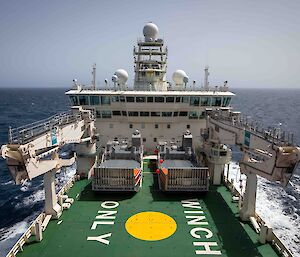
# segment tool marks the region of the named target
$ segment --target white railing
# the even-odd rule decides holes
[[[70,111],[66,112],[65,112],[57,114],[46,119],[45,119],[28,124],[17,128],[10,128],[9,131],[9,136],[8,140],[10,144],[23,144],[29,142],[32,138],[45,132],[50,130],[56,126],[68,124],[82,119],[81,114],[82,113],[75,113],[75,114]]]
[[[272,230],[271,237],[272,238],[270,242],[274,247],[280,256],[289,257],[293,257],[293,255],[290,250],[287,249],[287,248],[281,240],[277,237],[273,231]],[[228,187],[229,188],[233,196],[242,197],[240,193],[235,187],[233,183],[233,181],[230,181],[225,177],[224,181],[227,188]],[[255,214],[255,218],[260,227],[266,224],[264,220],[256,213]]]
[[[209,116],[214,120],[223,124],[228,125],[234,127],[245,129],[254,134],[269,141],[274,144],[279,145],[294,145],[294,137],[293,133],[289,133],[281,130],[279,127],[268,128],[264,128],[262,125],[249,120],[247,117],[233,116],[228,116],[228,113],[224,114],[218,110],[210,112]]]
[[[208,191],[209,186],[209,182],[208,169],[206,168],[198,167],[180,168],[172,167],[168,167],[166,175],[162,169],[159,175],[159,183],[161,183],[161,189],[165,191],[198,191],[196,192],[204,191]]]
[[[46,216],[47,215],[43,212],[38,215],[38,216],[30,225],[28,229],[20,236],[19,240],[15,243],[11,249],[7,254],[6,257],[15,257],[16,255],[19,251],[23,251],[23,247],[24,245],[29,239],[32,235],[35,235],[36,225],[38,223],[42,224]],[[69,191],[69,190],[73,185],[75,181],[77,176],[75,175],[69,179],[66,183],[60,190],[57,194],[57,196],[62,195]]]

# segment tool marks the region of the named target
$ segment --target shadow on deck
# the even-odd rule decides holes
[[[114,191],[102,192],[92,191],[92,186],[90,181],[83,189],[80,194],[78,200],[81,201],[120,201],[130,199],[137,193],[135,192],[112,192]]]
[[[252,257],[259,257],[265,256],[258,251],[258,247],[262,245],[258,242],[253,242],[243,227],[250,224],[246,223],[242,223],[239,218],[238,213],[234,211],[235,207],[235,203],[230,202],[232,206],[228,205],[224,198],[224,195],[231,199],[230,193],[225,186],[218,187],[214,186],[211,186],[209,192],[198,193],[194,192],[187,192],[175,193],[163,192],[158,189],[158,176],[153,173],[153,184],[149,186],[154,201],[175,201],[179,202],[184,199],[192,199],[197,198],[202,206],[204,213],[208,220],[209,224],[214,225],[216,229],[217,235],[222,245],[222,249],[226,252],[227,256],[234,257],[239,257],[243,256]],[[272,254],[267,256],[273,256]]]

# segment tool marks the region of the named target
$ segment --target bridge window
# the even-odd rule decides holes
[[[138,116],[138,112],[134,111],[128,111],[128,116],[136,116],[134,117]]]
[[[100,103],[100,101],[99,96],[93,95],[95,96],[90,96],[90,105],[99,105]]]
[[[79,105],[88,105],[88,96],[82,95],[80,95],[79,98]]]
[[[188,112],[184,111],[180,111],[182,112],[179,112],[179,116],[183,117],[188,115]]]
[[[184,96],[183,98],[182,96],[182,103],[189,103],[189,97]]]
[[[120,102],[125,102],[125,97],[124,96],[120,96],[119,98]]]
[[[113,102],[119,102],[119,96],[111,96],[112,103]]]
[[[153,97],[147,97],[147,102],[150,103],[148,102],[153,102]]]
[[[212,106],[221,106],[222,98],[220,97],[213,97],[212,100]]]
[[[162,112],[162,117],[172,117],[172,112]]]
[[[126,98],[126,102],[134,102],[134,97],[132,96],[127,96]]]
[[[173,115],[173,117],[177,117],[178,116],[178,112],[174,112]]]
[[[150,113],[148,112],[140,112],[140,116],[144,117],[148,117]]]
[[[155,97],[155,102],[163,103],[164,101],[164,97]]]
[[[220,156],[227,156],[227,151],[220,151]]]
[[[101,111],[102,118],[111,118],[111,112],[112,111],[108,110],[103,111],[105,110]]]
[[[231,97],[224,97],[223,100],[222,106],[225,107],[229,106],[231,99]]]
[[[210,106],[211,100],[211,98],[209,97],[201,97],[201,106]]]
[[[101,118],[101,112],[98,110],[96,110],[96,118]]]
[[[166,97],[166,102],[169,103],[174,103],[174,97]]]
[[[180,96],[176,96],[176,103],[180,103],[181,101],[181,97]]]
[[[114,116],[121,116],[121,111],[114,111],[112,112]]]
[[[161,117],[160,112],[151,112],[151,116],[154,117],[160,117],[160,115]]]
[[[201,119],[205,118],[205,112],[201,112],[199,116],[200,120]]]
[[[110,97],[108,96],[101,96],[101,105],[110,105]]]
[[[189,114],[189,119],[198,119],[198,112],[196,111],[190,111]]]
[[[122,116],[127,116],[127,111],[122,111]]]
[[[73,95],[70,96],[70,100],[72,104],[72,105],[77,106],[78,104],[78,100],[77,96]]]
[[[140,103],[144,103],[145,101],[145,97],[136,97],[136,102]]]
[[[199,101],[200,103],[199,97],[190,97],[190,105],[193,106],[199,106]]]

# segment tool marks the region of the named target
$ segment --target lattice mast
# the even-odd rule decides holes
[[[134,89],[139,90],[162,91],[167,90],[166,74],[167,64],[167,47],[164,47],[164,43],[163,39],[157,38],[158,34],[158,27],[154,23],[150,22],[144,26],[143,33],[145,39],[138,40],[137,44],[134,48],[134,68],[135,72]]]

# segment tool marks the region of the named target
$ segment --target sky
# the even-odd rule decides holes
[[[300,88],[300,1],[292,0],[257,0],[247,1],[239,0],[233,1],[215,0],[179,1],[173,0],[153,1],[113,1],[86,1],[0,0],[0,87],[69,87],[75,77],[81,84],[89,84],[91,80],[91,68],[93,63],[97,63],[97,85],[102,86],[105,78],[110,80],[115,70],[122,68],[128,71],[129,75],[128,83],[132,85],[134,76],[133,65],[133,47],[136,43],[137,38],[142,37],[143,26],[151,20],[159,27],[159,37],[163,38],[168,48],[168,68],[167,79],[171,80],[173,71],[181,68],[188,74],[190,81],[195,80],[198,86],[203,82],[204,73],[203,69],[207,64],[210,68],[210,85],[222,85],[224,80],[228,80],[231,87],[258,88]]]

